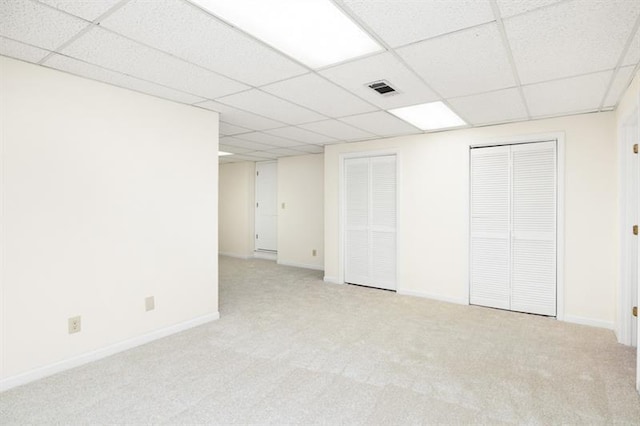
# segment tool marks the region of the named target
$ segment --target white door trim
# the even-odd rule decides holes
[[[629,182],[633,179],[638,179],[632,173],[631,165],[634,160],[632,150],[633,144],[640,142],[640,110],[636,107],[633,111],[623,118],[618,128],[619,173],[619,194],[620,224],[619,228],[620,242],[620,278],[618,286],[618,304],[615,330],[619,344],[632,345],[632,330],[631,323],[633,319],[630,308],[638,302],[631,297],[633,292],[632,283],[633,272],[631,268],[629,254],[632,244],[637,244],[637,238],[630,233],[632,225],[637,224],[638,218],[633,218],[628,199],[632,196]],[[636,135],[630,134],[634,126],[636,126]],[[640,258],[638,262],[640,268]]]
[[[345,254],[345,217],[346,211],[345,192],[344,165],[346,159],[361,158],[368,158],[372,157],[394,155],[396,158],[396,292],[401,292],[400,272],[401,246],[401,201],[400,197],[401,181],[401,158],[399,150],[395,149],[389,150],[362,151],[339,154],[338,193],[339,212],[338,219],[339,223],[338,250],[338,277],[325,277],[325,281],[340,284],[345,284],[344,256]]]
[[[470,296],[471,251],[470,247],[471,241],[470,210],[471,212],[470,199],[471,182],[470,165],[471,148],[506,145],[512,145],[537,142],[556,141],[557,175],[557,217],[556,262],[557,271],[556,298],[557,309],[555,317],[559,320],[565,320],[564,307],[564,227],[565,213],[564,206],[565,142],[565,132],[552,132],[554,133],[532,134],[488,139],[468,144],[467,169],[469,173],[467,184],[466,213],[467,219],[466,223],[467,245],[467,282],[465,288],[465,294],[468,305]]]

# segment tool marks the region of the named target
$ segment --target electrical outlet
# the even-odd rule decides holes
[[[285,209],[285,203],[283,203],[285,202],[281,203],[281,208],[284,209]]]
[[[145,298],[145,305],[146,311],[150,311],[155,309],[155,305],[154,296],[150,296]]]
[[[81,331],[81,316],[76,316],[68,319],[68,333],[71,334],[77,333]]]
[[[317,256],[317,251],[318,250],[314,249],[312,251],[312,256],[315,256],[313,257]]]

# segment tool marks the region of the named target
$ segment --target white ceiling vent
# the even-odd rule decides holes
[[[399,93],[392,87],[388,81],[384,80],[379,80],[369,83],[367,83],[366,86],[374,90],[383,96],[387,96]]]

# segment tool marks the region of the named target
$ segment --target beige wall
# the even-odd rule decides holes
[[[220,254],[237,257],[248,258],[252,256],[254,251],[254,218],[255,210],[254,205],[255,201],[255,162],[239,162],[220,165],[219,172],[219,248]]]
[[[278,263],[323,270],[324,264],[324,231],[323,188],[324,184],[323,173],[323,167],[324,159],[322,154],[309,155],[279,158],[278,166]],[[315,248],[316,256],[311,255]]]
[[[1,326],[1,384],[5,387],[67,367],[116,349],[120,341],[132,346],[138,339],[218,317],[217,244],[217,161],[218,117],[215,113],[159,99],[22,62],[0,57],[2,211]],[[82,315],[82,332],[68,335],[68,317]],[[156,309],[145,313],[146,296],[155,296]]]
[[[325,276],[327,281],[341,281],[342,277],[339,231],[339,158],[342,153],[365,151],[396,151],[399,157],[400,177],[398,224],[399,278],[398,288],[401,292],[467,304],[468,286],[468,145],[504,138],[517,140],[518,136],[555,132],[565,132],[565,194],[564,313],[567,320],[612,328],[615,315],[615,289],[618,277],[618,251],[617,152],[615,134],[615,113],[600,113],[396,138],[327,146],[325,150]]]

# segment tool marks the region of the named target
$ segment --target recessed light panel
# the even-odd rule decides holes
[[[355,24],[329,0],[209,0],[190,0],[220,18],[252,35],[312,68],[318,68],[370,53],[380,51],[381,47],[371,37]]]
[[[423,130],[433,130],[445,128],[457,127],[466,125],[467,124],[443,103],[439,101],[434,102],[399,108],[389,110],[389,112],[401,119],[406,121]]]
[[[218,157],[224,156],[233,155],[233,153],[221,151],[220,150],[218,154],[220,156]]]

